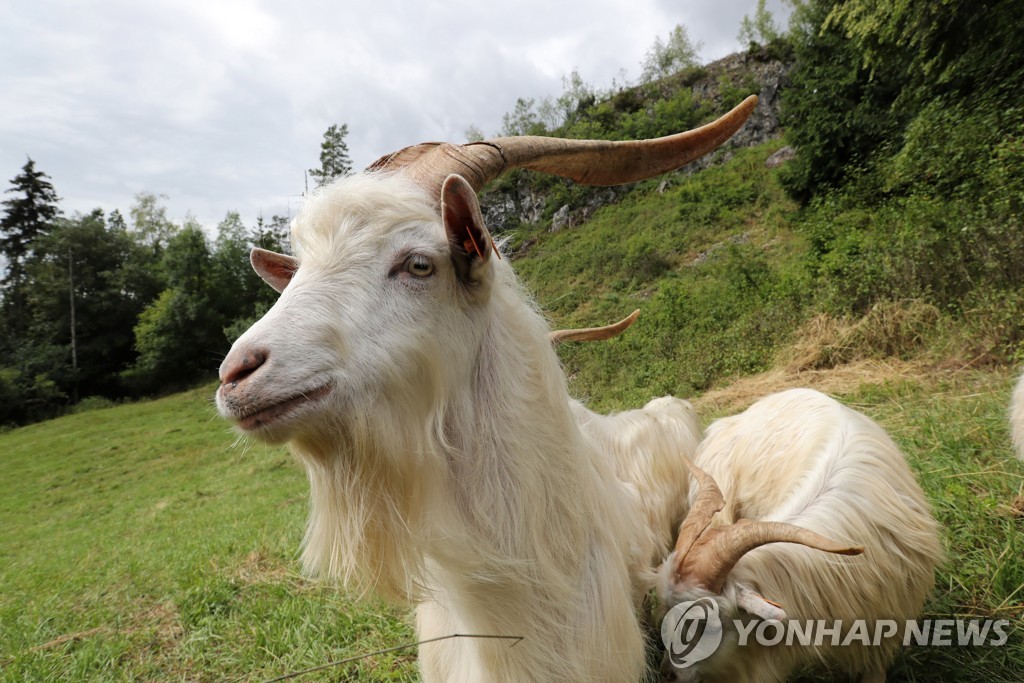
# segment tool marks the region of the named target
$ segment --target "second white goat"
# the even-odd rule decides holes
[[[685,666],[674,666],[668,652],[662,670],[665,681],[760,683],[784,681],[800,666],[825,661],[873,683],[884,681],[886,668],[901,643],[905,622],[918,617],[933,585],[933,573],[942,556],[936,521],[902,453],[878,424],[816,391],[796,389],[765,397],[741,414],[712,423],[698,451],[694,473],[701,485],[690,490],[691,509],[680,531],[676,548],[660,569],[659,592],[666,607],[703,599],[714,600],[722,628],[722,645],[705,660]],[[871,634],[881,619],[897,622],[899,630],[877,646],[833,644],[832,636],[806,645],[760,645],[752,639],[739,648],[739,629],[758,619],[806,624],[810,620],[850,626],[860,619]]]

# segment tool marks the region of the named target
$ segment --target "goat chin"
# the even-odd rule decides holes
[[[880,426],[858,413],[817,392],[802,389],[783,392],[760,400],[743,413],[711,424],[694,462],[718,483],[727,504],[712,520],[714,527],[745,519],[779,521],[807,528],[836,541],[865,547],[862,556],[837,556],[792,543],[771,543],[745,554],[728,575],[721,595],[711,596],[718,602],[725,631],[724,645],[710,657],[677,674],[674,680],[735,681],[740,683],[783,681],[800,666],[823,662],[855,674],[882,676],[902,641],[902,625],[920,615],[942,555],[937,525],[923,494],[901,452]],[[737,648],[729,637],[732,621],[754,619],[736,600],[743,589],[782,605],[788,620],[803,623],[809,620],[850,623],[863,619],[871,633],[877,620],[895,620],[901,631],[878,646],[834,645],[826,638],[820,645],[763,647],[755,644]],[[703,589],[675,583],[672,557],[661,568],[658,589],[664,608],[708,594]],[[691,489],[691,505],[697,492]]]

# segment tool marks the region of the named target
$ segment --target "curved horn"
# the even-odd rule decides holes
[[[702,487],[693,507],[682,525],[676,547],[675,579],[680,582],[684,579],[703,586],[713,593],[721,593],[728,574],[745,554],[760,546],[778,542],[795,543],[833,554],[858,555],[864,551],[863,547],[844,545],[805,528],[781,522],[767,522],[744,519],[724,527],[708,528],[713,515],[724,507],[724,500],[718,487],[712,478],[691,463],[691,468]],[[690,518],[696,511],[699,516],[691,523]],[[701,504],[707,490],[706,502]]]
[[[725,508],[725,501],[721,491],[714,479],[697,466],[691,460],[687,460],[688,467],[699,485],[699,492],[692,506],[681,524],[675,548],[677,563],[677,576],[681,575],[683,562],[688,556],[691,550],[708,528],[715,514]]]
[[[864,552],[863,547],[843,545],[805,528],[780,522],[764,522],[743,519],[732,525],[708,530],[698,541],[698,547],[693,548],[684,562],[680,564],[685,576],[715,593],[721,593],[728,574],[744,555],[758,547],[772,543],[783,542],[795,543],[826,552],[844,555],[858,555]]]
[[[535,136],[504,137],[462,145],[432,142],[408,147],[376,160],[367,170],[401,170],[405,175],[432,192],[438,192],[442,181],[452,172],[461,175],[478,191],[488,182],[511,168],[523,168],[559,175],[587,185],[617,185],[649,178],[681,167],[720,146],[742,126],[758,103],[753,94],[732,110],[715,121],[690,131],[656,139],[636,141],[573,140]]]
[[[610,339],[619,335],[635,322],[641,312],[637,309],[624,319],[616,323],[600,327],[577,329],[568,329],[549,332],[549,341],[555,345],[571,341],[597,341]]]

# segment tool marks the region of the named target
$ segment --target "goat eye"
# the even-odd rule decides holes
[[[434,267],[430,260],[423,256],[416,255],[409,258],[406,264],[406,271],[417,277],[429,277],[434,271]]]

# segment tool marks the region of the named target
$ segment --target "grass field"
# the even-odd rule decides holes
[[[335,587],[300,578],[296,554],[306,512],[306,482],[298,465],[283,450],[238,445],[210,406],[210,387],[157,400],[74,415],[0,434],[3,475],[0,492],[0,679],[6,681],[165,680],[180,681],[261,680],[413,640],[407,612],[376,603],[354,600]],[[898,371],[863,375],[863,380],[828,386],[829,372],[795,379],[833,389],[848,403],[879,420],[907,451],[944,528],[949,560],[942,568],[926,617],[981,616],[1012,619],[1015,629],[1002,648],[910,648],[891,670],[891,681],[1024,681],[1024,638],[1020,626],[1024,605],[1024,467],[1011,456],[1004,416],[1011,383],[1009,372],[943,372],[902,376]],[[414,649],[302,676],[301,680],[416,681]],[[730,413],[748,401],[741,380],[728,389],[707,394],[697,402],[708,415]]]
[[[1010,452],[1006,415],[1014,374],[991,349],[1011,338],[1007,321],[971,312],[959,318],[919,302],[893,302],[853,321],[816,312],[804,261],[808,244],[765,159],[781,142],[737,152],[731,161],[688,178],[678,174],[666,188],[651,184],[594,214],[587,226],[552,234],[535,225],[508,236],[510,248],[532,240],[533,247],[514,266],[558,326],[584,326],[616,320],[639,306],[644,314],[625,336],[607,343],[567,346],[561,351],[573,391],[604,411],[634,407],[665,392],[694,399],[705,420],[736,412],[761,395],[790,386],[814,386],[865,412],[885,426],[908,455],[942,525],[947,554],[925,617],[1005,617],[1014,625],[1005,647],[909,648],[892,667],[890,681],[1024,682],[1024,466]],[[301,578],[297,556],[307,509],[307,484],[300,468],[284,450],[236,443],[230,428],[214,414],[211,386],[157,400],[86,412],[0,434],[0,681],[264,681],[299,670],[413,641],[408,611],[347,596],[341,589]],[[302,681],[416,681],[415,649],[408,649],[305,675]],[[832,680],[813,673],[803,681]]]
[[[211,406],[212,387],[157,400],[74,415],[0,434],[0,664],[0,681],[166,680],[182,681],[259,680],[350,654],[371,651],[413,639],[404,614],[379,604],[355,602],[333,587],[310,583],[298,575],[296,556],[306,513],[307,484],[300,468],[284,450],[240,446]],[[362,679],[398,681],[414,679],[414,649],[342,669]],[[305,680],[338,680],[337,671]]]

